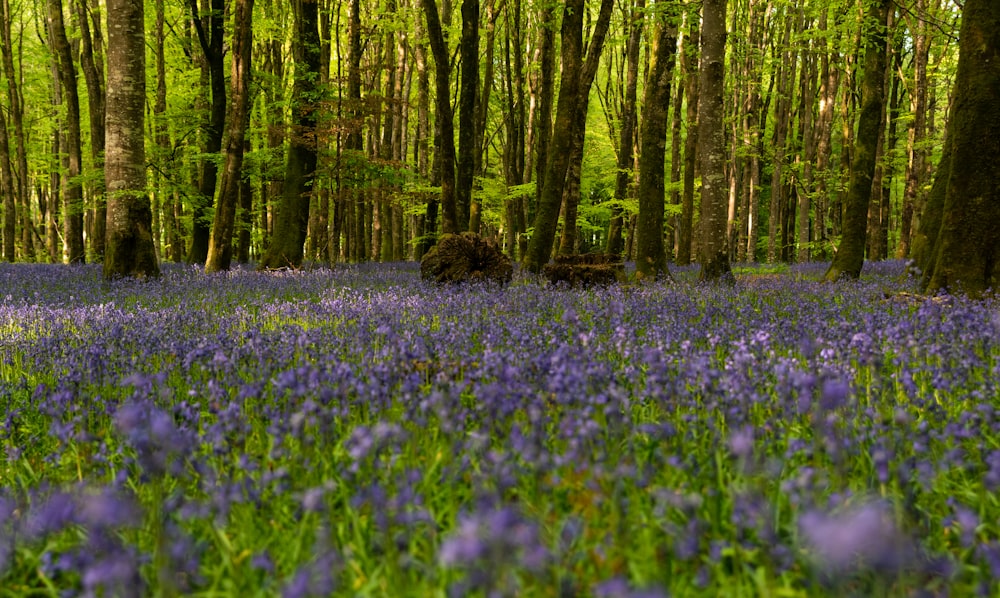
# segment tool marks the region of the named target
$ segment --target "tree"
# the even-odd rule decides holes
[[[703,4],[698,114],[700,148],[699,153],[702,175],[700,239],[699,248],[701,268],[699,277],[701,281],[732,280],[727,243],[727,218],[728,188],[725,168],[726,156],[723,105],[724,81],[724,67],[726,40],[726,12],[727,0],[705,0]]]
[[[478,98],[479,72],[479,24],[480,4],[479,0],[463,0],[461,8],[462,22],[462,33],[460,45],[461,62],[460,85],[458,148],[456,178],[456,206],[459,230],[469,230],[477,146],[476,115]]]
[[[224,72],[224,23],[225,7],[224,0],[211,0],[207,10],[199,10],[198,0],[189,0],[191,17],[204,59],[203,68],[208,71],[211,97],[210,113],[205,133],[205,158],[202,163],[199,184],[199,195],[195,204],[191,248],[187,259],[191,263],[203,263],[207,259],[213,204],[218,180],[218,168],[215,156],[221,151],[227,106]]]
[[[620,118],[621,122],[618,154],[615,195],[616,205],[613,210],[608,233],[606,252],[615,256],[621,256],[624,250],[623,230],[624,226],[624,210],[622,206],[627,198],[632,181],[633,151],[633,143],[636,125],[636,109],[640,47],[645,0],[637,0],[631,10],[628,41],[626,47],[626,77],[624,95]]]
[[[435,118],[440,138],[436,160],[439,170],[441,192],[442,224],[442,233],[457,233],[460,229],[459,216],[456,203],[456,176],[453,113],[450,101],[450,58],[441,25],[438,9],[435,0],[421,0],[426,17],[428,38],[435,64],[436,98]]]
[[[316,135],[317,109],[319,104],[318,73],[320,65],[320,41],[318,27],[318,0],[293,0],[295,31],[293,42],[295,73],[292,95],[293,126],[285,168],[285,181],[270,246],[261,260],[260,268],[300,267],[303,260],[312,185],[317,163]]]
[[[234,11],[233,55],[231,70],[232,101],[228,135],[225,152],[225,161],[205,267],[206,273],[228,269],[232,261],[236,211],[240,198],[241,179],[243,175],[244,141],[249,119],[251,100],[250,94],[253,0],[236,0]]]
[[[995,133],[1000,127],[1000,107],[996,102],[996,91],[1000,86],[1000,4],[992,0],[967,0],[963,10],[953,108],[946,133],[950,147],[942,159],[949,162],[938,171],[935,187],[941,182],[944,193],[939,195],[942,205],[939,230],[932,245],[926,291],[946,290],[980,296],[990,290],[996,290],[1000,281],[1000,189],[1000,140]],[[928,227],[934,222],[928,218]]]
[[[561,84],[558,96],[557,115],[553,130],[545,172],[538,174],[544,181],[534,222],[534,229],[525,258],[525,268],[534,273],[539,273],[548,260],[553,247],[563,195],[563,188],[571,162],[573,144],[579,128],[585,125],[580,119],[581,104],[587,102],[589,90],[593,77],[589,63],[600,58],[613,4],[612,0],[602,0],[599,16],[594,26],[594,32],[584,60],[583,27],[585,2],[581,0],[572,0],[565,3],[561,32],[562,46],[562,67]]]
[[[83,263],[86,257],[83,230],[83,192],[80,180],[82,160],[79,101],[76,70],[64,25],[62,0],[48,0],[48,20],[50,35],[58,66],[59,82],[63,90],[66,107],[65,129],[67,146],[66,151],[68,161],[67,182],[63,188],[64,220],[64,240],[66,251],[66,257],[69,263]]]
[[[665,168],[666,138],[670,99],[670,88],[676,50],[676,28],[674,23],[666,22],[667,15],[659,15],[646,85],[642,122],[640,159],[639,163],[640,177],[638,193],[639,207],[636,236],[636,275],[643,278],[669,277],[664,237]]]
[[[103,266],[104,277],[109,279],[122,276],[155,277],[159,272],[151,231],[152,215],[146,189],[144,138],[145,102],[145,47],[143,3],[130,0],[107,0],[109,21],[108,42],[108,85],[106,118],[107,148],[105,167],[108,196],[108,216],[105,260]]]
[[[842,238],[833,261],[825,275],[825,280],[834,281],[844,278],[859,279],[864,262],[867,232],[867,216],[872,193],[879,139],[882,134],[883,124],[884,85],[887,65],[886,46],[886,29],[890,0],[878,0],[869,6],[865,21],[865,51],[861,106],[848,191],[845,199]]]

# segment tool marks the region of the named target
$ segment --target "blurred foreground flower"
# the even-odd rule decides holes
[[[822,572],[831,576],[862,571],[872,571],[891,574],[899,572],[915,563],[916,553],[912,540],[896,527],[891,509],[884,502],[869,502],[835,514],[809,512],[799,518],[799,527],[806,542]]]
[[[550,554],[541,541],[537,526],[512,507],[492,507],[459,517],[457,529],[445,539],[440,548],[438,558],[444,567],[462,567],[469,573],[464,582],[451,588],[451,595],[465,595],[470,592],[482,589],[489,595],[517,595],[517,582],[513,575],[515,570],[536,573],[542,570],[549,560]]]

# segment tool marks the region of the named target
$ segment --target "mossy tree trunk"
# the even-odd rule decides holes
[[[440,136],[436,161],[439,171],[441,191],[440,202],[442,222],[441,227],[443,233],[456,233],[460,231],[459,216],[456,203],[456,152],[454,138],[453,112],[450,101],[450,57],[442,29],[441,20],[435,0],[421,0],[426,17],[428,38],[435,64],[436,96],[436,126]],[[428,216],[428,225],[433,227],[433,223]]]
[[[108,0],[108,85],[106,117],[107,149],[105,168],[107,187],[108,214],[103,275],[108,279],[124,276],[153,277],[160,275],[151,232],[152,216],[146,189],[144,134],[145,102],[145,44],[143,3],[130,0]]]
[[[638,193],[639,210],[637,225],[636,272],[638,277],[649,279],[669,276],[664,239],[665,165],[666,142],[671,86],[676,49],[676,26],[671,16],[662,15],[657,25],[648,77],[646,83],[640,142],[641,146],[639,163],[640,179]]]
[[[861,112],[858,121],[849,186],[844,201],[841,243],[831,264],[825,275],[827,281],[859,278],[864,262],[867,237],[868,212],[872,194],[879,140],[884,126],[885,79],[887,64],[886,44],[887,38],[886,25],[889,8],[892,3],[888,0],[878,0],[870,6],[865,22],[865,45],[864,72],[862,82]]]
[[[205,268],[206,272],[228,270],[233,259],[234,237],[237,207],[240,201],[240,194],[246,130],[248,126],[251,100],[250,93],[252,36],[251,26],[254,0],[236,0],[234,8],[234,26],[231,70],[232,102],[228,134],[225,151],[225,163],[220,184],[219,196],[216,205]]]
[[[297,268],[302,265],[309,214],[312,185],[317,163],[316,129],[317,119],[317,106],[321,99],[318,87],[318,73],[320,65],[320,41],[318,25],[318,0],[293,0],[295,31],[293,38],[293,51],[295,70],[292,94],[292,118],[291,137],[286,161],[283,193],[277,211],[271,243],[261,260],[260,268]]]
[[[950,163],[938,170],[938,180],[946,179],[940,226],[932,252],[926,287],[928,291],[945,290],[979,296],[990,290],[996,290],[1000,272],[997,261],[1000,256],[1000,168],[1000,105],[997,101],[997,90],[1000,86],[1000,4],[993,0],[969,0],[965,3],[960,39],[960,54],[955,82],[954,103],[947,129],[950,151],[944,156]],[[933,225],[932,219],[927,218],[928,227]]]

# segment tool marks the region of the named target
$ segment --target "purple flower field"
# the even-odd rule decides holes
[[[818,283],[824,264],[738,271],[736,287],[698,286],[690,270],[674,272],[680,282],[570,291],[516,279],[512,286],[439,287],[420,282],[417,264],[369,265],[267,275],[243,269],[208,277],[193,267],[167,266],[160,281],[103,283],[99,266],[0,265],[0,596],[752,596],[988,596],[1000,593],[1000,304],[947,297],[918,298],[901,262],[869,264],[860,282],[837,286]]]

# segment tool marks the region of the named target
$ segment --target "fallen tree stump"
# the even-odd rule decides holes
[[[556,257],[553,263],[544,266],[543,273],[548,280],[553,283],[565,283],[572,287],[579,286],[605,286],[625,281],[624,263],[618,257],[604,253],[590,253],[586,254],[561,255]]]
[[[442,283],[458,283],[470,281],[491,281],[502,285],[511,282],[513,275],[513,266],[511,260],[492,241],[482,238],[471,232],[464,232],[460,234],[443,234],[435,245],[421,259],[421,279]]]

